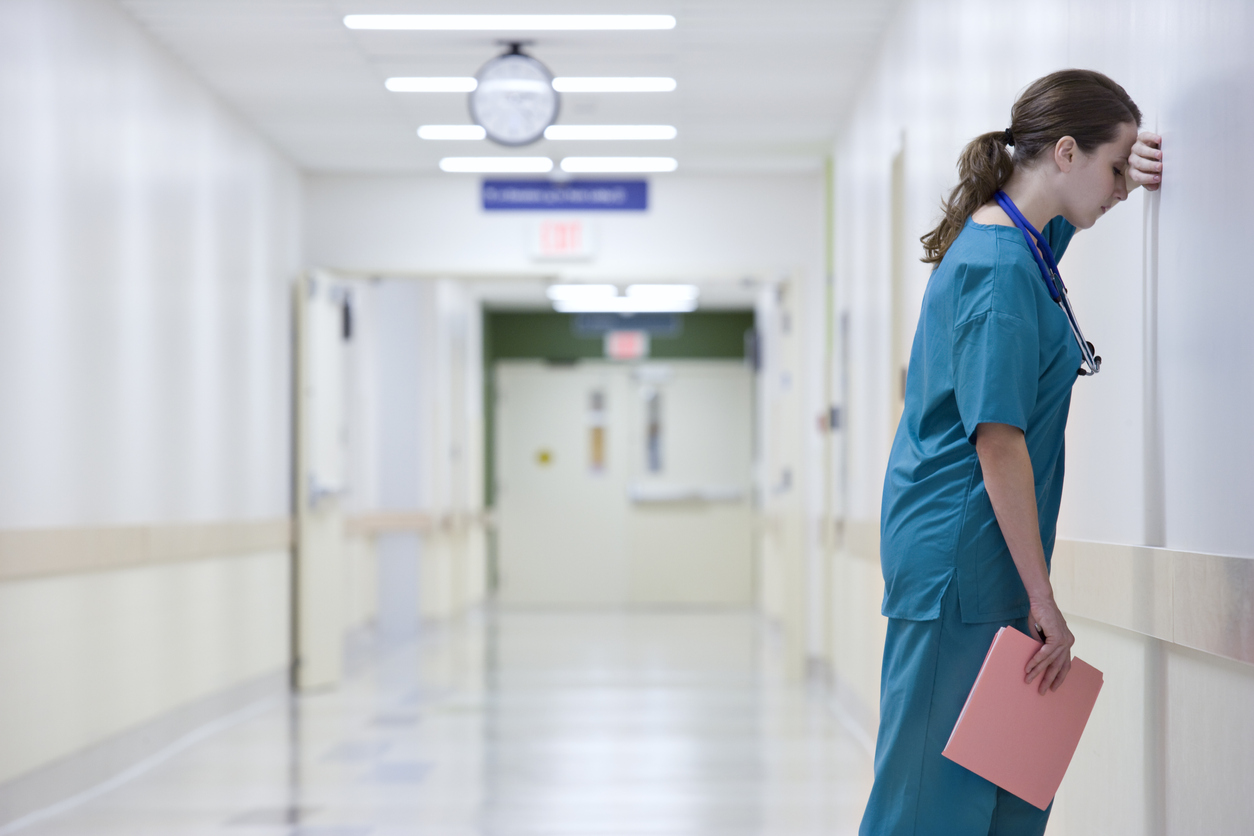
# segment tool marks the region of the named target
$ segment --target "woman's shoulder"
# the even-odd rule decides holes
[[[1035,269],[1034,262],[1022,239],[1022,234],[1016,227],[977,223],[969,217],[966,224],[947,252],[938,267],[968,280],[995,280],[998,274],[1010,270],[1018,271],[1028,264]]]
[[[1022,233],[1015,227],[979,223],[970,218],[938,267],[934,280],[943,285],[949,285],[954,293],[956,323],[993,310],[1020,316],[1026,312],[1025,303],[1032,304],[1029,280],[1038,269],[1021,239]]]

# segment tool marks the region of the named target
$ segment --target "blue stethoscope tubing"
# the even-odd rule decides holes
[[[1070,303],[1051,247],[1039,231],[1034,228],[1004,191],[999,190],[996,194],[996,200],[1022,233],[1029,249],[1038,265],[1051,297],[1064,311],[1075,339],[1082,353],[1083,364],[1078,373],[1082,375],[1093,375],[1100,371],[1101,359],[1085,339]]]

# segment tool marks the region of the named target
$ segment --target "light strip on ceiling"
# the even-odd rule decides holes
[[[565,313],[614,313],[627,314],[650,313],[684,313],[696,310],[698,306],[695,300],[685,301],[633,299],[626,297],[612,297],[601,300],[571,301],[557,301],[552,304],[555,311]]]
[[[570,173],[652,173],[671,172],[677,170],[677,161],[670,157],[565,157],[561,163],[561,170]]]
[[[553,169],[553,161],[547,157],[447,157],[440,160],[439,166],[442,171],[453,173],[547,173]]]
[[[618,294],[617,287],[611,284],[558,284],[549,286],[546,290],[546,296],[553,302],[588,302],[602,300],[609,298],[616,298]]]
[[[477,80],[473,77],[394,77],[386,80],[385,85],[386,89],[393,92],[473,92],[477,86]]]
[[[553,88],[559,92],[670,92],[676,89],[676,79],[665,77],[558,77],[553,80]]]
[[[669,140],[676,138],[677,132],[673,126],[665,125],[551,125],[545,131],[545,138],[551,140]]]
[[[486,130],[478,125],[425,125],[418,128],[418,136],[425,140],[482,140],[486,138]]]
[[[699,295],[699,289],[696,285],[686,284],[638,284],[629,286],[626,290],[626,296],[630,299],[656,301],[669,301],[682,302],[695,301]]]
[[[542,14],[352,14],[344,17],[344,25],[350,29],[367,30],[510,31],[630,30],[668,30],[676,27],[676,18],[670,15],[613,14]]]
[[[545,292],[557,312],[574,313],[676,313],[689,312],[696,309],[699,290],[695,285],[632,285],[627,288],[625,295],[619,297],[615,285],[597,284],[567,284],[550,286]]]

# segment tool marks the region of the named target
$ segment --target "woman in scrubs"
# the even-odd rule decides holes
[[[1045,644],[1026,666],[1025,679],[1044,690],[1060,686],[1068,674],[1073,637],[1053,597],[1048,571],[1063,481],[1064,433],[1071,393],[1083,357],[1061,308],[1053,301],[1024,236],[994,198],[1002,189],[1060,258],[1076,229],[1087,229],[1138,185],[1157,189],[1162,168],[1159,136],[1138,132],[1142,114],[1121,86],[1098,72],[1066,69],[1035,81],[1016,100],[1008,129],[978,136],[965,148],[958,164],[960,182],[943,205],[943,220],[922,239],[926,262],[936,265],[928,283],[909,363],[904,411],[890,455],[882,503],[881,559],[885,585],[882,613],[889,618],[884,655],[874,784],[861,826],[861,836],[1042,834],[1049,816],[941,755],[995,633],[1006,624],[1043,638]]]

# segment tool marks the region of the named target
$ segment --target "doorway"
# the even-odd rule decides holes
[[[740,360],[678,360],[630,365],[594,360],[562,364],[516,359],[496,364],[496,493],[500,601],[517,604],[596,606],[669,604],[750,605],[754,598],[751,500],[753,405],[753,372]]]

